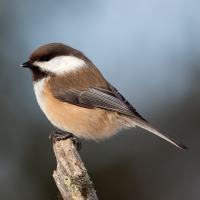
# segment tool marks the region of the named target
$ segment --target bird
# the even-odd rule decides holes
[[[20,67],[29,68],[32,73],[33,79],[33,85],[37,101],[41,109],[52,124],[58,129],[50,134],[50,138],[54,141],[70,138],[77,144],[77,149],[80,150],[82,145],[79,138],[83,138],[91,140],[98,141],[111,137],[124,128],[129,128],[137,126],[142,128],[162,138],[183,150],[190,150],[187,147],[157,128],[152,125],[138,113],[134,107],[118,92],[118,90],[107,81],[99,70],[82,52],[62,43],[49,43],[38,48],[30,55],[29,60],[21,65]]]

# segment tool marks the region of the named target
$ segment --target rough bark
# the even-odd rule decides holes
[[[71,139],[67,139],[67,140],[56,141],[53,145],[53,147],[57,162],[57,168],[58,169],[54,170],[53,177],[60,192],[64,200],[98,200],[98,198],[94,189],[92,183],[85,167],[78,152]]]

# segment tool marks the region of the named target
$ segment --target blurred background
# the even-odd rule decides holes
[[[52,148],[52,144],[48,137],[55,129],[47,119],[38,106],[33,90],[31,73],[26,69],[21,69],[19,65],[28,60],[29,55],[40,46],[52,42],[62,42],[82,51],[89,57],[100,70],[108,81],[116,87],[129,101],[145,119],[189,147],[193,151],[183,151],[148,132],[139,128],[124,131],[109,140],[98,143],[82,140],[83,147],[80,153],[96,190],[99,199],[108,200],[112,199],[163,200],[200,200],[200,125],[199,121],[200,101],[200,1],[162,0],[133,0],[107,0],[95,1],[89,0],[79,1],[15,0],[0,0],[0,83],[1,99],[0,108],[1,112],[0,169],[0,200],[18,200],[25,199],[34,200],[55,199],[58,192],[52,176],[53,171],[56,167],[56,162]]]

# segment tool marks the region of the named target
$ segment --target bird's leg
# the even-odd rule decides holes
[[[49,135],[49,140],[50,138],[52,142],[55,143],[57,141],[62,140],[66,140],[67,138],[71,138],[74,144],[77,145],[77,150],[80,151],[82,146],[81,141],[72,134],[72,133],[59,130],[57,130],[53,132]]]

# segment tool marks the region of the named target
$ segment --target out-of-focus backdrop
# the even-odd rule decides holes
[[[93,182],[99,199],[109,200],[113,199],[118,200],[126,199],[149,200],[200,200],[200,194],[200,86],[200,1],[148,0],[124,0],[79,1],[15,0],[1,0],[0,5],[0,86],[1,95],[0,112],[1,117],[0,124],[1,131],[0,150],[0,200],[20,200],[25,199],[34,200],[55,199],[58,191],[52,177],[56,164],[51,142],[48,138],[49,134],[55,129],[47,119],[38,106],[33,90],[31,73],[26,69],[21,69],[19,65],[28,60],[29,55],[40,46],[52,42],[62,42],[82,51],[93,61],[107,79],[129,100],[142,116],[151,123],[172,136],[193,150],[191,151],[183,151],[148,132],[138,128],[124,131],[109,140],[104,141],[98,144],[91,141],[82,141],[83,147],[80,153]]]

